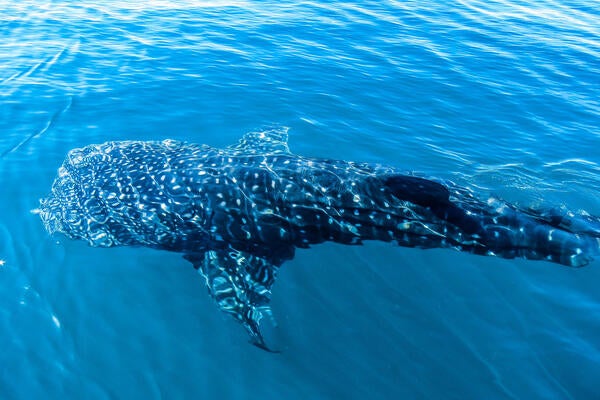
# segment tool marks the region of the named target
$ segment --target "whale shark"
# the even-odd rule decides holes
[[[273,320],[270,302],[272,288],[281,265],[294,257],[295,251],[328,241],[356,246],[368,240],[391,242],[404,247],[453,249],[479,255],[546,261],[573,267],[584,266],[600,253],[600,218],[585,214],[577,215],[557,209],[542,210],[519,207],[495,197],[482,198],[469,189],[447,180],[427,177],[378,164],[305,157],[289,152],[287,127],[248,132],[235,144],[223,149],[173,140],[107,142],[70,150],[59,170],[48,197],[40,200],[39,214],[48,232],[64,234],[67,238],[83,240],[95,247],[140,246],[181,253],[199,272],[218,308],[242,324],[256,346],[270,351],[262,331],[263,320]]]

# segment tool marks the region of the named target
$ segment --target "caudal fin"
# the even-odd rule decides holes
[[[589,263],[595,257],[600,256],[600,218],[596,216],[581,214],[578,215],[568,211],[554,209],[544,210],[534,210],[528,209],[525,213],[535,220],[550,227],[549,231],[553,237],[558,233],[568,238],[567,244],[575,242],[574,247],[570,250],[574,254],[576,259],[580,256],[587,259]],[[564,231],[565,234],[559,233]]]
[[[533,218],[548,225],[576,234],[581,234],[590,236],[600,238],[600,217],[582,214],[577,215],[569,211],[558,210],[556,209],[543,210],[527,209],[524,212]]]
[[[438,234],[446,236],[444,241],[446,246],[482,255],[493,255],[505,258],[524,258],[534,260],[544,260],[569,266],[580,267],[589,264],[595,256],[600,256],[600,218],[587,215],[575,215],[571,213],[552,210],[543,210],[523,209],[496,199],[490,199],[486,202],[479,200],[466,191],[455,187],[450,188],[440,183],[419,177],[403,175],[391,175],[384,177],[384,184],[394,197],[428,209],[438,218],[458,229],[446,229]]]
[[[544,210],[522,209],[497,201],[489,203],[493,205],[492,209],[497,210],[497,214],[490,217],[485,225],[486,239],[488,245],[492,251],[505,258],[522,257],[529,259],[541,259],[573,267],[581,267],[590,263],[595,257],[600,255],[600,218],[589,216],[578,216],[572,213],[561,213],[554,210]]]

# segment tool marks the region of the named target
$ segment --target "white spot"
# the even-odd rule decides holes
[[[54,315],[52,315],[52,319],[54,324],[55,324],[57,328],[60,328],[61,326],[60,322],[56,316]]]
[[[0,267],[4,266],[6,263],[6,261],[2,259],[0,259]]]
[[[361,202],[360,201],[360,196],[357,194],[355,194],[353,198],[353,201],[357,203]]]

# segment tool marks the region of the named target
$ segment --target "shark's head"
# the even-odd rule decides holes
[[[50,234],[61,233],[72,239],[87,239],[86,234],[89,222],[87,214],[83,212],[81,204],[81,197],[77,195],[78,185],[66,168],[61,167],[58,175],[53,184],[50,194],[46,197],[40,200],[40,206],[38,210],[39,215],[46,229]]]
[[[101,197],[102,187],[98,186],[98,177],[102,170],[103,166],[110,165],[113,161],[108,146],[104,145],[93,145],[71,150],[68,154],[59,170],[48,196],[40,200],[40,208],[34,211],[38,213],[47,231],[52,234],[57,232],[62,233],[73,239],[83,239],[97,246],[106,246],[111,244],[105,241],[108,233],[106,224],[108,216],[106,202],[112,200],[107,196]]]
[[[174,226],[184,220],[195,222],[194,217],[202,219],[203,215],[196,215],[193,208],[200,204],[195,192],[205,171],[196,166],[203,163],[210,153],[209,148],[170,140],[158,142],[126,141],[90,145],[70,151],[59,169],[49,195],[41,200],[37,211],[49,233],[59,232],[72,239],[81,239],[93,246],[107,247],[117,245],[159,245],[175,240],[178,230]],[[186,168],[189,164],[196,168]]]

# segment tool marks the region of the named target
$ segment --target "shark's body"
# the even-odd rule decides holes
[[[184,253],[204,277],[210,293],[222,310],[232,315],[246,327],[256,345],[267,349],[259,327],[261,318],[270,314],[270,295],[278,267],[286,260],[293,258],[295,249],[327,241],[358,245],[364,240],[395,242],[402,246],[426,248],[447,247],[478,254],[544,260],[571,266],[585,266],[599,251],[600,223],[596,217],[569,218],[555,213],[524,210],[498,200],[481,201],[465,189],[448,182],[431,180],[405,174],[391,167],[343,161],[307,158],[291,154],[287,146],[287,132],[283,130],[247,133],[238,144],[224,149],[167,140],[162,142],[111,142],[72,150],[61,167],[50,196],[41,201],[40,214],[49,232],[61,232],[71,238],[85,240],[94,246],[138,245]]]

